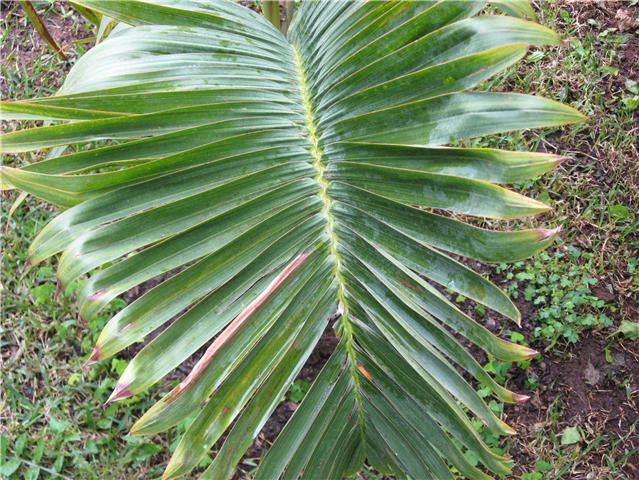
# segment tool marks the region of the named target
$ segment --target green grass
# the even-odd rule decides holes
[[[527,338],[506,326],[497,326],[514,341],[531,344],[545,353],[540,357],[559,354],[565,345],[576,342],[593,330],[611,336],[623,321],[635,321],[628,312],[639,294],[638,241],[639,177],[637,166],[637,85],[623,76],[622,47],[635,32],[620,33],[598,23],[578,21],[556,2],[543,3],[542,22],[562,33],[567,43],[561,48],[532,50],[521,66],[490,82],[487,87],[533,93],[568,103],[590,116],[589,123],[563,129],[518,133],[474,140],[473,145],[557,152],[574,158],[541,179],[517,186],[521,191],[554,205],[555,211],[541,219],[545,224],[563,226],[562,242],[535,259],[508,266],[499,264],[491,270],[491,276],[517,298],[534,306],[530,319],[535,325]],[[25,271],[28,244],[55,213],[44,204],[30,197],[18,207],[11,219],[7,218],[16,193],[2,194],[2,315],[0,328],[4,379],[0,400],[0,477],[19,478],[153,478],[160,475],[179,432],[147,439],[126,436],[131,425],[152,402],[155,393],[104,407],[104,403],[126,363],[118,359],[85,369],[81,368],[110,312],[106,312],[88,324],[78,317],[73,300],[78,283],[59,292],[55,280],[55,260]],[[618,479],[632,454],[625,439],[603,432],[590,432],[577,424],[580,440],[575,444],[566,444],[566,428],[560,421],[565,405],[559,394],[547,411],[544,426],[522,440],[538,460],[523,466],[522,480],[571,478],[569,473],[603,448],[600,479]],[[43,47],[25,64],[20,57],[34,40],[25,19],[3,17],[3,97],[20,98],[53,94],[60,80],[59,72],[70,66]],[[526,387],[533,393],[540,387],[527,362],[517,365],[491,361],[489,367],[499,381],[507,381],[517,368],[526,376]],[[293,402],[302,398],[309,385],[299,380],[286,396]],[[41,12],[63,17],[70,13],[57,11],[52,2],[38,2]],[[488,443],[500,452],[504,443],[477,427]],[[597,288],[613,292],[614,300],[604,301],[593,292]],[[4,160],[21,164],[35,160],[28,155]],[[494,401],[489,405],[499,414],[503,406]],[[475,313],[483,318],[487,313],[479,308]],[[636,435],[636,424],[626,436]],[[638,394],[629,389],[629,399]],[[83,43],[75,47],[82,54]]]
[[[108,318],[109,311],[87,324],[75,312],[74,294],[80,284],[73,284],[61,292],[57,291],[53,265],[44,264],[24,273],[27,246],[34,236],[51,217],[53,213],[37,201],[30,200],[21,207],[9,222],[4,214],[1,222],[8,227],[4,238],[2,266],[5,295],[3,302],[2,334],[5,339],[3,347],[4,373],[2,408],[2,452],[5,462],[0,471],[7,476],[16,468],[14,478],[35,479],[40,469],[42,478],[52,474],[46,468],[73,478],[124,478],[133,472],[143,476],[160,474],[162,469],[152,465],[149,458],[167,447],[156,439],[150,440],[125,436],[132,421],[151,405],[150,401],[133,398],[121,404],[103,406],[115,383],[115,379],[122,367],[122,361],[105,362],[90,369],[82,369],[83,360],[92,348],[100,330]]]
[[[75,40],[72,46],[74,51],[67,62],[60,60],[54,52],[48,50],[21,10],[19,2],[9,2],[9,7],[3,13],[0,35],[3,57],[0,66],[0,72],[2,79],[2,98],[15,99],[54,94],[59,86],[63,74],[86,49],[84,40]],[[64,2],[56,2],[52,0],[32,1],[40,17],[53,18],[55,25],[69,25],[69,35],[76,39],[92,35],[90,26],[73,16],[73,10]],[[53,35],[58,31],[52,30]]]

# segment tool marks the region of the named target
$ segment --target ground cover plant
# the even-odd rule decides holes
[[[51,460],[46,457],[43,447],[33,446],[31,438],[27,438],[27,435],[20,435],[24,439],[15,443],[16,447],[14,452],[13,442],[3,441],[6,449],[6,457],[15,459],[15,457],[24,458],[24,460],[29,461],[33,464],[36,464],[29,467],[27,463],[18,466],[18,468],[24,469],[28,467],[32,469],[31,471],[37,471],[39,463],[44,463],[44,465],[51,466]],[[537,465],[527,465],[531,475],[538,473],[546,475],[548,471],[556,470],[556,472],[551,474],[566,475],[566,465],[571,468],[579,463],[580,458],[590,454],[596,447],[592,447],[583,455],[577,452],[577,455],[571,455],[572,459],[565,462],[567,463],[555,465],[553,462],[561,460],[561,455],[556,459],[546,457],[545,463],[542,462]],[[44,305],[47,300],[47,297],[55,294],[53,286],[50,281],[46,283],[46,279],[52,279],[53,269],[49,268],[49,270],[45,269],[39,272],[38,276],[33,276],[35,272],[29,272],[27,280],[31,279],[32,282],[43,281],[43,288],[35,291],[33,300],[30,300],[37,304]],[[562,430],[566,435],[561,435],[561,439],[566,441],[566,446],[560,448],[574,448],[588,439],[588,430],[582,425],[571,425],[566,429]],[[134,460],[129,459],[122,462],[126,465],[122,468],[129,468],[140,469],[149,468],[148,466],[153,464],[148,463],[148,457],[145,457],[145,453],[151,455],[155,451],[153,443],[140,442],[138,443],[140,454],[140,456]],[[126,431],[127,427],[130,426],[131,412],[135,415],[135,411],[144,407],[144,405],[140,405],[137,399],[130,400],[129,407],[120,407],[125,409],[119,411],[121,416],[122,412],[126,412],[124,418],[120,417],[118,424],[123,426],[122,430]],[[628,449],[625,453],[610,459],[609,464],[609,469],[614,473],[614,468],[624,468],[629,465],[632,465],[631,459],[633,454],[632,449]],[[617,223],[619,231],[623,232],[624,229],[631,233],[625,237],[621,237],[621,239],[628,238],[630,242],[633,241],[632,236],[632,229],[628,227],[630,222],[634,221],[634,217],[622,219],[620,221],[615,221],[615,228],[610,236],[614,238],[607,243],[618,241],[620,237],[615,237],[615,235],[622,235],[617,232]],[[57,431],[60,433],[55,437],[63,438],[68,435],[67,431],[70,429],[75,430],[75,426],[65,425],[64,422],[61,424],[56,420],[49,420],[49,432],[43,434],[47,435],[51,435],[51,432]],[[537,266],[533,263],[529,264],[527,263],[514,266],[512,272],[514,277],[515,276],[522,272],[527,273],[530,277],[535,271],[540,275],[542,275],[543,266]],[[491,371],[495,372],[496,375],[503,380],[514,380],[508,378],[506,373],[504,373],[504,366],[502,363],[494,361],[490,361],[487,368]],[[55,320],[56,316],[60,314],[61,310],[53,310],[45,314],[45,317],[54,319],[51,328],[56,327],[54,328],[62,333],[65,329],[61,327],[62,322],[59,323]],[[498,322],[492,314],[480,308],[473,308],[480,317],[483,315],[488,325],[492,322]],[[521,384],[515,379],[519,388],[523,387],[527,390],[535,390],[535,382],[534,375],[527,375],[526,381],[527,385]],[[527,185],[522,185],[522,189],[535,193],[536,192],[540,193],[548,190],[543,188],[543,184],[533,184]],[[622,204],[618,197],[615,197],[613,192],[613,197],[610,206],[626,204],[628,210],[632,211],[632,199],[624,200]],[[299,389],[294,389],[290,392],[289,397],[292,401],[305,393],[304,390],[303,383],[299,383],[296,385],[300,385]],[[505,285],[508,285],[509,280],[508,275],[509,271],[507,271],[508,267],[503,267],[499,266],[496,279],[500,280],[500,275],[504,274],[503,280]],[[610,317],[615,319],[612,326],[610,327],[611,333],[614,333],[616,328],[619,327],[620,312],[612,311]],[[534,336],[531,336],[522,340],[515,333],[513,328],[513,333],[510,334],[512,340],[522,343],[527,340],[532,342],[537,341]],[[628,429],[626,432],[629,438],[619,440],[620,443],[615,444],[615,448],[620,445],[626,446],[628,445],[632,445],[630,435],[632,435],[632,430]],[[20,411],[20,409],[24,409],[23,411],[39,412],[43,409],[33,408],[29,408],[29,401],[23,403],[14,411]],[[61,443],[69,445],[77,444],[84,441],[83,439],[78,439],[76,435],[69,435],[69,439]],[[617,347],[616,345],[608,349],[609,351],[608,356],[612,359],[610,363],[612,366],[615,356],[620,352],[616,351]],[[100,328],[99,322],[104,322],[106,316],[101,319],[95,319],[90,326],[93,332]],[[497,440],[489,435],[482,431],[485,440],[489,442],[493,442],[496,449],[504,445],[496,444]],[[492,139],[482,140],[488,142],[494,142],[494,144],[503,146],[504,138],[494,138]],[[108,366],[115,371],[122,371],[123,367],[121,363],[115,362]],[[514,139],[505,139],[508,141],[522,142],[525,146],[530,140],[524,137],[519,138],[515,137]],[[42,425],[47,420],[38,415],[35,415],[34,422],[35,425]],[[467,306],[466,299],[457,296],[453,299],[458,300],[458,304],[465,309]],[[70,383],[75,385],[84,383],[84,379],[81,378],[81,375],[77,375]],[[629,377],[629,383],[628,388],[629,396],[629,402],[633,397],[632,377]],[[97,397],[104,401],[104,396],[108,395],[108,392],[104,391],[111,385],[107,385],[96,397]],[[67,332],[74,332],[77,324],[72,323],[66,324]],[[59,463],[53,466],[62,470],[64,469],[64,454],[59,456],[63,457],[62,466],[60,466],[61,461],[55,460]],[[627,296],[627,304],[632,308],[632,292],[630,289],[630,293]],[[63,345],[64,341],[56,340],[58,348],[64,349],[68,347],[67,345]],[[597,208],[601,208],[604,212],[611,211],[606,204],[602,205],[598,205]],[[250,459],[244,461],[244,469],[250,469],[251,461]],[[612,302],[609,300],[605,303],[614,303],[618,305],[625,305],[625,303],[621,303],[621,297],[618,301]],[[106,365],[102,365],[100,371],[97,375],[104,375]],[[107,431],[112,427],[107,425],[103,421],[101,429],[102,428]],[[90,342],[86,342],[88,343],[81,346],[87,352],[90,347]],[[495,410],[499,410],[499,404],[492,402],[490,404]],[[632,264],[630,261],[627,269],[629,274],[632,274]],[[537,289],[540,285],[544,285],[536,280],[533,288]],[[67,293],[68,297],[73,294],[73,287],[71,287]],[[572,257],[570,257],[572,263],[579,264],[579,259],[576,260]],[[17,398],[25,393],[18,390],[15,398]],[[132,452],[136,440],[131,439],[131,450]],[[26,228],[27,235],[30,230],[32,234],[35,229],[36,230],[35,225],[33,229]],[[19,311],[20,308],[25,308],[24,305],[18,305],[14,308]],[[46,216],[46,212],[39,212],[43,215],[41,216],[43,222]],[[553,413],[558,419],[560,414],[555,410],[553,410]],[[632,356],[629,356],[626,362],[629,366],[630,364]],[[117,406],[111,413],[106,416],[114,415],[117,410]],[[162,441],[166,441],[166,437],[158,437],[158,440]],[[524,85],[520,85],[523,91],[524,89],[531,88]],[[629,277],[625,274],[622,280],[625,282]],[[528,280],[520,275],[522,283]],[[73,333],[67,334],[67,338],[73,338]],[[603,440],[599,440],[599,444],[609,440],[604,438]],[[599,365],[592,367],[597,370],[601,370]],[[617,335],[613,338],[623,338],[623,335]],[[33,347],[25,345],[25,351]],[[574,431],[577,431],[577,440],[575,441]],[[558,14],[556,18],[561,18],[561,14],[558,12],[554,12]],[[483,430],[483,426],[477,425],[478,429]],[[101,449],[95,449],[99,450],[94,454],[98,456]],[[53,410],[53,418],[55,419],[55,407]],[[606,294],[600,292],[598,296],[603,296]],[[20,209],[19,209],[15,216],[20,215]],[[106,440],[106,436],[102,436],[101,440]],[[134,470],[143,476],[143,474],[139,473],[142,470]],[[619,188],[623,195],[624,190],[620,187]],[[626,258],[632,258],[630,255],[626,254]],[[529,320],[533,318],[524,317],[525,320]],[[107,448],[106,451],[111,451],[116,450]],[[35,221],[38,222],[38,216],[35,216]],[[579,334],[582,333],[581,327],[579,327]],[[69,310],[67,310],[65,314],[70,315]],[[570,242],[570,237],[569,236],[565,238]],[[533,269],[533,273],[529,272],[531,267]],[[132,300],[134,298],[129,296],[128,300]],[[577,104],[575,105],[581,108],[582,105]],[[120,427],[113,427],[115,431]],[[535,445],[531,441],[528,445]],[[526,367],[527,370],[533,370],[529,367]],[[562,450],[558,450],[557,453],[562,453]],[[599,306],[595,305],[594,308],[600,308]],[[64,339],[64,334],[59,335]],[[552,257],[554,259],[554,253],[551,253]],[[542,258],[542,262],[548,261]],[[621,290],[613,290],[618,293]],[[39,326],[33,328],[41,328],[41,324]],[[42,458],[45,458],[45,462],[42,462]],[[135,467],[136,463],[143,466],[136,466]],[[12,440],[16,437],[15,436],[11,436]],[[565,477],[568,478],[579,478],[577,477]],[[87,386],[89,390],[93,387]],[[622,242],[627,245],[629,242]],[[509,417],[511,420],[516,417]],[[613,207],[612,212],[616,211]],[[632,243],[630,244],[630,248],[632,248]],[[16,221],[16,217],[12,221]],[[27,257],[23,254],[23,258]],[[633,287],[629,283],[631,289]],[[593,289],[596,285],[592,285]],[[528,332],[524,332],[525,336]],[[605,355],[605,349],[603,354],[601,355]],[[540,451],[544,450],[540,447]],[[11,465],[15,465],[14,461]],[[577,475],[580,473],[577,470]],[[24,214],[23,218],[27,216]],[[117,311],[117,304],[115,308]],[[86,382],[90,384],[93,382]],[[81,347],[77,350],[80,351]],[[618,211],[621,209],[615,209]],[[498,326],[492,328],[498,328]],[[62,398],[68,398],[63,396]]]

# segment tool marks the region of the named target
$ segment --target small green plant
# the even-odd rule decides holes
[[[309,381],[302,379],[294,381],[290,388],[288,396],[289,400],[296,403],[300,403],[308,391],[311,385]]]
[[[538,306],[536,313],[537,326],[534,331],[535,337],[549,342],[552,347],[560,338],[572,343],[577,341],[581,332],[592,329],[602,329],[612,326],[612,321],[609,314],[614,307],[595,295],[591,289],[599,282],[592,276],[597,258],[594,253],[581,250],[573,246],[569,246],[564,250],[557,250],[541,253],[534,261],[518,262],[511,265],[500,264],[495,270],[504,276],[504,284],[512,298],[521,298]]]
[[[633,80],[629,79],[625,82],[625,86],[627,93],[622,97],[621,101],[624,108],[631,112],[635,111],[639,106],[639,86],[637,82]]]
[[[535,471],[533,472],[525,473],[521,476],[521,480],[542,480],[553,467],[550,463],[540,459],[536,462],[535,467]]]

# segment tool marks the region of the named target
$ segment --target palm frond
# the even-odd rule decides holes
[[[526,398],[499,385],[463,347],[464,338],[499,359],[514,361],[530,358],[536,351],[502,340],[457,308],[440,290],[457,292],[518,323],[519,311],[503,291],[452,256],[458,255],[492,263],[524,259],[549,246],[558,230],[541,228],[515,231],[484,230],[463,221],[464,215],[509,220],[544,213],[550,207],[504,188],[553,169],[560,157],[546,154],[448,146],[468,138],[519,129],[558,126],[583,120],[578,112],[557,102],[529,95],[472,91],[473,87],[521,59],[529,45],[558,44],[557,34],[535,23],[507,16],[476,16],[484,1],[340,2],[305,1],[297,8],[287,39],[263,17],[230,1],[182,0],[76,0],[78,4],[121,23],[108,37],[79,60],[57,96],[2,104],[2,119],[58,120],[55,125],[3,134],[2,151],[23,152],[75,144],[71,152],[18,169],[2,167],[2,186],[21,189],[66,209],[44,228],[29,249],[32,264],[61,253],[58,276],[63,285],[90,274],[78,298],[82,315],[89,319],[125,291],[161,275],[175,273],[116,314],[104,328],[90,361],[104,360],[166,325],[129,363],[112,396],[112,401],[143,392],[212,340],[206,352],[183,382],[154,405],[133,427],[134,434],[157,434],[193,416],[166,470],[165,479],[190,473],[226,431],[226,440],[202,478],[228,478],[301,369],[335,312],[342,314],[334,327],[341,341],[298,409],[259,465],[255,478],[340,478],[358,471],[365,461],[384,474],[423,479],[453,479],[452,468],[469,478],[491,478],[466,458],[470,451],[486,469],[500,475],[510,471],[506,459],[493,453],[478,436],[470,420],[477,418],[496,434],[514,433],[486,405],[461,372],[484,384],[502,402],[520,402]]]

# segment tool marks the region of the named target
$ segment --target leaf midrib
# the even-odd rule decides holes
[[[335,228],[335,219],[332,212],[332,200],[328,193],[329,183],[326,173],[327,168],[323,160],[324,154],[319,141],[314,113],[313,103],[307,82],[307,77],[302,57],[297,46],[291,43],[292,53],[295,69],[297,75],[304,114],[306,121],[305,127],[312,158],[312,164],[316,171],[316,178],[319,188],[319,194],[322,204],[322,213],[326,219],[326,225],[325,230],[329,240],[329,253],[334,262],[333,273],[337,289],[338,310],[341,314],[340,324],[341,330],[341,335],[345,341],[346,350],[349,361],[349,369],[354,382],[354,389],[361,436],[364,441],[364,415],[360,390],[357,356],[353,343],[353,329],[349,319],[349,312],[345,294],[345,283],[342,273],[342,263],[338,249],[339,242]]]

